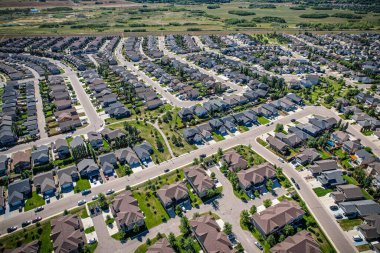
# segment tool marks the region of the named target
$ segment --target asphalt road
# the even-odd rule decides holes
[[[272,125],[268,126],[263,125],[225,140],[208,145],[181,156],[172,159],[139,172],[135,173],[128,177],[118,178],[105,184],[99,186],[92,189],[92,194],[86,197],[76,194],[62,199],[51,204],[46,205],[45,210],[38,214],[43,217],[47,217],[62,212],[63,210],[75,207],[77,202],[82,199],[89,201],[94,194],[104,193],[109,189],[122,190],[128,185],[136,185],[163,174],[165,169],[173,170],[192,163],[193,159],[198,157],[202,154],[211,155],[217,152],[218,148],[228,149],[240,144],[251,145],[253,150],[262,156],[270,162],[284,168],[284,173],[290,178],[292,176],[302,189],[299,192],[300,196],[304,199],[314,216],[321,226],[323,230],[335,245],[339,252],[355,252],[354,248],[337,223],[328,212],[327,208],[322,205],[318,198],[306,182],[297,172],[289,166],[280,162],[277,156],[256,142],[256,138],[267,132],[273,131],[277,123],[285,124],[289,124],[293,118],[298,119],[305,117],[312,114],[318,114],[324,116],[331,116],[338,117],[334,112],[323,107],[309,106],[291,115],[286,116],[276,120]],[[0,232],[4,233],[7,228],[14,225],[19,225],[24,221],[33,217],[34,215],[33,211],[21,213],[15,213],[11,219],[6,219],[1,221]],[[358,133],[357,138],[365,139],[361,133]],[[348,128],[349,132],[353,129]],[[354,130],[352,134],[356,134]]]

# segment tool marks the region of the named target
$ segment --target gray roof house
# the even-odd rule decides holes
[[[300,164],[306,166],[304,165],[310,164],[319,159],[320,159],[320,154],[313,148],[307,148],[295,157],[295,161]]]
[[[84,159],[78,163],[77,166],[79,172],[82,178],[83,177],[90,178],[94,177],[99,176],[99,166],[95,163],[93,159]]]
[[[364,196],[362,192],[360,187],[359,187],[355,185],[350,184],[346,185],[340,185],[336,187],[336,191],[332,192],[330,195],[334,200],[336,203],[348,201],[354,201],[364,199]]]
[[[33,177],[33,183],[37,190],[37,192],[41,193],[44,195],[50,195],[54,194],[56,190],[56,186],[53,174],[50,170],[49,172],[42,173],[37,175]]]
[[[8,185],[8,202],[11,207],[17,207],[23,204],[24,200],[31,195],[31,187],[29,179],[24,179],[22,180],[18,180],[13,182]]]
[[[64,139],[57,139],[55,142],[54,147],[53,145],[54,152],[57,152],[59,158],[62,159],[68,157],[70,155],[70,151],[69,146],[66,140]]]
[[[353,201],[343,202],[339,203],[339,207],[343,210],[345,215],[351,217],[364,217],[366,216],[380,214],[380,205],[374,201],[372,200],[361,200],[357,201]]]
[[[343,172],[340,170],[333,170],[331,171],[326,171],[322,172],[318,177],[317,175],[317,180],[321,183],[323,187],[329,188],[330,187],[334,187],[346,183],[346,180],[341,176],[343,176]]]
[[[362,149],[355,152],[355,157],[357,158],[354,162],[359,165],[367,165],[375,161],[376,161],[376,157],[374,155],[363,149]]]
[[[8,172],[8,164],[9,158],[5,155],[0,155],[0,176],[6,175]]]
[[[317,175],[322,173],[323,172],[327,171],[334,170],[338,169],[338,165],[336,161],[334,160],[322,160],[320,161],[316,161],[315,160],[314,165],[310,166],[309,169],[312,173],[313,175]]]
[[[48,163],[50,158],[49,157],[49,149],[47,146],[43,145],[32,151],[31,155],[31,159],[34,167],[35,166],[36,166]]]
[[[61,187],[61,191],[71,191],[73,186],[73,181],[77,180],[79,178],[78,171],[75,165],[57,170],[57,175],[60,187]]]
[[[101,134],[97,132],[90,132],[86,135],[88,136],[88,140],[91,145],[94,149],[98,149],[102,147],[103,147],[103,139]]]
[[[71,148],[74,149],[85,145],[85,143],[82,137],[78,136],[74,137],[72,141],[70,143]]]
[[[122,164],[126,163],[132,168],[140,166],[140,162],[139,158],[133,150],[132,148],[128,147],[127,148],[116,150],[115,153],[117,160]]]
[[[100,165],[102,169],[104,174],[109,175],[113,173],[114,169],[117,165],[117,159],[114,153],[112,152],[104,154],[103,154],[97,157]]]

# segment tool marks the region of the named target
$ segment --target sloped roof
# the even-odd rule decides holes
[[[304,230],[302,230],[302,231],[292,236],[287,237],[283,242],[277,244],[270,249],[270,252],[275,253],[320,253],[322,252],[319,247],[319,245],[313,238],[310,233]]]
[[[251,169],[241,171],[237,173],[237,177],[238,177],[240,183],[246,187],[248,187],[252,185],[253,184],[257,184],[262,183],[265,179],[274,178],[276,175],[276,171],[274,167],[270,164],[266,163],[261,165],[250,168]]]
[[[169,204],[172,200],[176,201],[187,197],[188,195],[188,190],[184,182],[180,182],[169,185],[166,185],[156,191],[158,196],[164,204],[165,205]]]
[[[116,214],[116,218],[115,219],[118,226],[124,225],[129,226],[129,225],[144,219],[144,216],[139,207],[137,201],[133,196],[131,191],[128,191],[124,193],[119,195],[114,198],[111,205],[112,211]]]
[[[161,239],[151,246],[150,246],[146,252],[147,253],[175,253],[175,252],[171,246],[166,238],[163,238]]]
[[[214,183],[213,181],[202,168],[198,167],[189,167],[184,169],[184,172],[188,179],[194,185],[198,192],[204,192],[214,187]]]
[[[78,249],[78,245],[86,243],[86,238],[83,229],[83,225],[81,220],[78,216],[74,215],[66,215],[53,220],[52,219],[51,226],[51,239],[53,242],[53,246],[54,252],[64,253],[68,253],[74,251]]]

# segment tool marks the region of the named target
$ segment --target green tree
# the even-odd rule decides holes
[[[267,179],[266,186],[267,190],[270,192],[272,192],[273,188],[273,182],[270,178],[268,181]]]
[[[102,193],[101,192],[98,196],[98,201],[99,205],[102,210],[107,210],[109,206],[109,204],[108,204],[106,196]]]
[[[275,131],[275,132],[280,133],[278,132],[283,132],[284,128],[283,124],[276,124]]]
[[[175,236],[174,233],[170,232],[172,233],[169,233],[168,237],[168,241],[172,248],[175,249],[177,248],[177,241]]]
[[[270,246],[274,246],[276,244],[276,240],[274,236],[273,235],[269,235],[267,238],[267,241]]]
[[[228,235],[232,234],[232,225],[230,223],[226,222],[224,225],[224,226],[223,230],[226,235]]]
[[[272,205],[272,201],[269,199],[267,199],[263,201],[264,206],[267,208],[271,206]]]
[[[247,210],[243,210],[240,215],[241,222],[246,226],[249,226],[251,221],[250,219],[250,215],[248,211]]]
[[[186,236],[190,234],[191,230],[190,231],[190,226],[188,218],[186,216],[182,216],[180,222],[180,229],[181,233],[185,235]]]
[[[256,213],[257,211],[257,209],[255,205],[252,205],[250,209],[250,214],[252,214],[252,215]]]
[[[286,236],[289,236],[294,234],[294,227],[289,224],[288,224],[284,226],[283,230]]]

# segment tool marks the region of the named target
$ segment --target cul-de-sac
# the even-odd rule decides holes
[[[266,0],[96,0],[0,0],[0,253],[244,253],[380,253],[380,4],[376,1],[322,0],[318,1]]]

